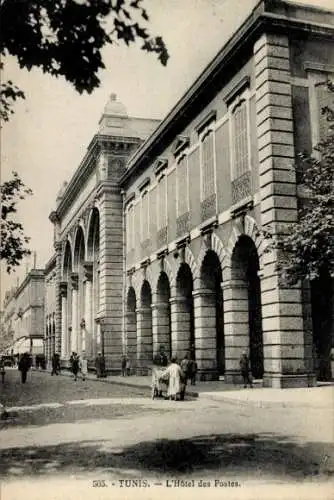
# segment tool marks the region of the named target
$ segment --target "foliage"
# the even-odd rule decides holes
[[[97,72],[105,67],[101,52],[105,45],[120,42],[130,45],[139,41],[143,51],[156,53],[161,63],[166,66],[169,55],[163,39],[159,36],[152,36],[146,27],[149,17],[142,0],[0,0],[0,27],[1,31],[0,54],[4,56],[8,54],[16,57],[21,68],[31,69],[37,67],[54,76],[63,76],[81,93],[85,91],[90,93],[101,84]],[[12,101],[19,97],[24,97],[24,93],[10,82],[5,82],[1,88],[1,104],[4,108],[2,119],[8,120]]]
[[[1,231],[0,252],[1,261],[5,262],[7,272],[10,273],[15,267],[19,265],[23,257],[31,253],[26,246],[30,239],[24,235],[22,224],[13,220],[12,217],[17,211],[17,203],[33,193],[31,189],[27,188],[16,172],[13,172],[13,178],[3,183],[0,187],[1,217]]]
[[[327,117],[328,125],[328,136],[320,142],[315,149],[319,152],[318,158],[304,154],[299,155],[295,166],[298,184],[302,186],[307,194],[307,198],[300,201],[298,209],[298,219],[296,223],[288,227],[284,233],[274,235],[269,231],[265,231],[264,235],[269,243],[267,251],[274,249],[278,250],[278,255],[283,256],[278,267],[280,275],[287,284],[295,284],[300,280],[306,279],[313,280],[319,277],[324,270],[334,276],[334,112],[331,106],[322,108],[322,113]],[[329,93],[334,96],[334,83],[328,82]]]

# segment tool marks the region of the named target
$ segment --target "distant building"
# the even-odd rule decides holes
[[[48,262],[45,267],[45,294],[44,313],[45,317],[44,330],[44,353],[48,361],[50,361],[54,353],[59,351],[60,346],[56,344],[56,331],[57,287],[56,258],[54,255]]]
[[[21,284],[6,294],[4,304],[4,324],[7,331],[10,331],[12,339],[6,351],[10,350],[14,354],[20,354],[24,352],[29,352],[34,355],[43,352],[44,322],[44,270],[40,269],[32,269],[26,276]]]
[[[94,137],[81,164],[58,198],[56,209],[50,216],[55,228],[57,296],[55,318],[55,342],[64,360],[73,351],[85,350],[91,358],[99,349],[105,353],[108,371],[119,372],[122,353],[127,353],[138,374],[147,373],[155,353],[162,344],[168,353],[181,357],[189,349],[196,358],[199,378],[206,380],[224,376],[226,382],[240,382],[239,357],[244,350],[249,352],[253,377],[263,379],[264,386],[285,387],[314,385],[316,377],[329,379],[330,353],[333,342],[333,280],[327,273],[315,287],[307,283],[291,288],[282,283],[277,270],[277,255],[266,252],[260,229],[269,226],[276,232],[296,221],[298,204],[305,201],[307,193],[298,182],[293,167],[297,153],[311,150],[327,131],[320,109],[330,100],[324,83],[334,75],[334,12],[287,2],[262,0],[161,123],[128,117],[125,107],[112,96],[101,119],[99,132]]]

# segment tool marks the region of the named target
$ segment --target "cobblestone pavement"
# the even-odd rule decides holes
[[[192,497],[199,493],[198,480],[210,482],[210,496],[217,498],[245,498],[246,492],[261,488],[252,498],[269,498],[266,488],[273,485],[284,489],[288,485],[304,489],[305,496],[281,492],[279,498],[326,498],[333,471],[333,416],[332,411],[300,408],[239,406],[228,402],[194,399],[183,402],[152,401],[148,390],[87,381],[74,381],[67,377],[52,377],[48,374],[32,372],[25,385],[20,384],[17,371],[8,371],[6,383],[1,392],[1,400],[9,410],[10,417],[0,423],[0,442],[2,493],[1,500],[10,500],[26,496],[29,488],[38,485],[30,498],[47,500],[52,498],[130,498],[128,487],[136,488],[135,498],[152,498],[166,491],[179,498],[192,487]],[[51,482],[59,486],[42,494],[43,486]],[[134,483],[121,482],[126,480],[138,481]],[[270,498],[276,497],[270,489]],[[239,486],[231,486],[232,482],[237,482]],[[189,483],[177,483],[178,479]]]

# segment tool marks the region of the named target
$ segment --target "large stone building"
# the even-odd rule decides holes
[[[298,185],[293,165],[298,151],[310,151],[326,131],[320,110],[328,98],[324,82],[334,74],[334,12],[285,2],[262,0],[161,123],[128,117],[126,110],[112,95],[100,122],[100,127],[76,173],[58,197],[57,207],[50,217],[55,226],[57,298],[55,316],[55,348],[67,360],[71,351],[86,351],[91,359],[99,349],[104,352],[109,370],[119,372],[121,354],[126,351],[138,373],[146,373],[158,346],[163,344],[170,354],[181,355],[194,348],[201,380],[213,379],[223,374],[227,382],[239,381],[239,358],[243,350],[249,350],[253,377],[262,378],[265,386],[279,387],[314,385],[316,373],[329,367],[333,332],[333,282],[327,275],[320,287],[327,286],[327,301],[321,304],[320,295],[306,284],[289,288],[280,280],[277,270],[277,255],[273,252],[266,253],[260,229],[270,226],[274,233],[297,220],[297,205],[307,196],[302,186]],[[318,327],[319,308],[327,327]]]
[[[3,322],[4,329],[11,337],[10,342],[7,348],[7,352],[15,355],[25,352],[29,352],[33,355],[43,353],[44,325],[44,296],[45,292],[44,285],[44,269],[31,269],[20,284],[6,293],[4,301]]]

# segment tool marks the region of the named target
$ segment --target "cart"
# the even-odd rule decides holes
[[[165,373],[165,369],[166,368],[153,366],[152,369],[152,386],[151,384],[152,392],[152,399],[163,397],[163,398],[167,397],[168,381],[167,377],[163,374]]]

